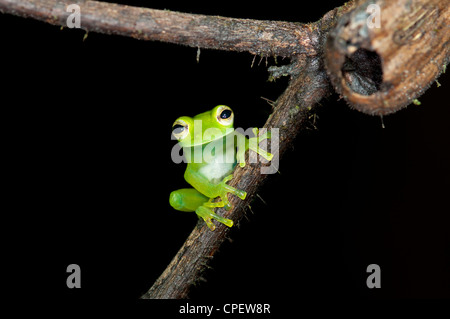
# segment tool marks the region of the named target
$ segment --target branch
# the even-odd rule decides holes
[[[88,31],[127,36],[143,40],[154,40],[186,45],[193,47],[245,52],[265,56],[278,56],[303,59],[307,56],[325,55],[326,69],[335,89],[351,106],[364,113],[378,115],[390,114],[408,105],[424,93],[444,70],[450,59],[450,7],[447,0],[397,0],[393,1],[379,0],[354,0],[330,12],[321,19],[322,23],[306,24],[287,22],[240,19],[173,12],[85,0],[70,0],[70,4],[78,4],[81,9],[81,27]],[[25,17],[30,17],[56,25],[66,26],[70,12],[66,12],[69,0],[0,0],[0,11]],[[381,9],[381,28],[369,28],[367,22],[371,15],[367,11],[368,4],[377,4]],[[328,14],[343,16],[336,28],[332,31],[325,47],[321,35],[327,33],[335,24],[335,20],[327,18]],[[287,74],[297,75],[299,70],[292,67]],[[357,8],[350,13],[350,8]]]
[[[231,18],[174,12],[166,10],[159,10],[93,1],[79,0],[39,0],[0,0],[0,11],[24,17],[29,17],[55,25],[66,26],[68,17],[72,12],[66,12],[68,4],[76,4],[80,6],[81,28],[86,31],[127,36],[142,40],[154,40],[204,48],[246,52],[259,55],[288,57],[298,54],[305,54],[312,55],[316,53],[312,44],[312,31],[310,25],[276,21],[266,21]]]

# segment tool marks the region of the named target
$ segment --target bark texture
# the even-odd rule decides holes
[[[329,75],[335,88],[348,102],[351,106],[362,112],[374,115],[383,115],[392,113],[408,105],[415,99],[424,93],[440,74],[449,60],[450,20],[450,1],[432,0],[401,0],[395,1],[379,0],[377,1],[368,1],[350,13],[342,17],[336,27],[330,34],[326,47],[326,63]],[[377,4],[380,9],[380,23],[378,28],[367,21],[373,22],[372,13],[366,11],[368,4]]]
[[[68,18],[72,11],[67,12],[67,8],[71,3],[80,6],[81,28],[87,31],[126,36],[142,40],[153,40],[181,44],[196,47],[244,52],[267,56],[278,56],[287,57],[299,54],[314,54],[310,41],[311,30],[309,25],[278,21],[265,21],[183,13],[170,11],[136,7],[96,1],[78,0],[65,1],[61,0],[0,0],[0,11],[6,12],[24,17],[29,17],[55,25],[66,26]]]

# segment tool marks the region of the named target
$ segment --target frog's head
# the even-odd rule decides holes
[[[180,117],[174,122],[172,134],[179,142],[184,147],[188,147],[205,144],[223,137],[233,131],[233,125],[234,115],[232,110],[228,106],[222,105],[218,105],[211,110],[197,115],[192,118],[185,116]]]

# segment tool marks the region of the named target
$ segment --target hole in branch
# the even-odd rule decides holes
[[[341,70],[343,76],[346,81],[348,86],[355,92],[362,95],[371,95],[380,90],[380,86],[382,85],[383,77],[382,65],[380,56],[374,51],[370,51],[362,48],[358,48],[349,56],[347,56]]]

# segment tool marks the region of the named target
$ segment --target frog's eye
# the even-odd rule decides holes
[[[172,129],[172,133],[177,140],[181,140],[184,138],[185,138],[189,131],[189,127],[187,123],[181,120],[177,120],[173,125]]]
[[[220,106],[217,110],[216,116],[219,123],[223,125],[227,126],[233,123],[234,116],[233,112],[229,107],[225,106]]]

